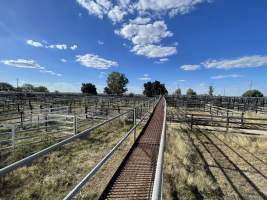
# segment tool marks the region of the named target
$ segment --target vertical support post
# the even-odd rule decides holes
[[[45,125],[46,129],[45,129],[47,133],[48,129],[48,115],[46,113],[45,118]]]
[[[23,111],[21,111],[20,114],[20,123],[22,129],[23,127]]]
[[[73,124],[74,134],[77,134],[77,118],[75,115],[73,118]]]
[[[226,128],[226,132],[228,132],[229,128],[229,111],[227,109],[227,121]]]
[[[136,123],[136,108],[134,108],[133,111],[133,124],[135,127]],[[134,142],[136,139],[136,127],[134,130]]]
[[[193,114],[191,114],[191,118],[190,129],[193,130]]]
[[[244,125],[244,112],[242,112],[241,115],[241,126],[243,129]]]
[[[15,125],[12,125],[12,146],[14,150],[15,146],[15,133],[16,135],[15,129]]]

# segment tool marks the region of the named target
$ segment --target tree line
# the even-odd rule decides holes
[[[12,85],[8,83],[4,82],[0,82],[0,91],[6,91],[23,92],[49,92],[48,88],[44,86],[34,86],[31,84],[24,84],[20,87],[15,87]]]
[[[128,78],[123,73],[117,72],[113,72],[108,75],[106,82],[107,86],[104,88],[104,93],[108,95],[115,95],[120,96],[124,94],[128,91],[127,86],[129,82]],[[143,95],[150,97],[160,95],[167,95],[168,91],[163,83],[159,81],[155,80],[154,82],[149,81],[143,84]],[[0,91],[7,91],[30,92],[50,92],[45,86],[38,86],[36,87],[31,84],[25,84],[20,87],[13,87],[10,83],[0,82]],[[92,83],[82,83],[81,88],[81,93],[88,95],[97,95],[97,90],[96,86]],[[243,97],[264,97],[263,93],[258,90],[249,90],[242,94]],[[199,95],[192,88],[188,88],[186,92],[186,96],[194,96]],[[212,96],[214,95],[214,86],[209,86],[207,95]],[[173,95],[180,96],[183,94],[180,88],[177,88]],[[129,96],[133,96],[134,94],[130,92]]]

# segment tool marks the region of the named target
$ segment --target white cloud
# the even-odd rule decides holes
[[[166,58],[163,58],[159,59],[159,60],[154,62],[154,63],[159,64],[161,64],[166,62],[170,59]]]
[[[91,54],[87,54],[83,55],[77,55],[76,57],[77,59],[75,60],[81,64],[81,65],[92,68],[101,69],[107,69],[113,66],[117,66],[118,64],[117,62],[109,60],[102,58],[97,55]]]
[[[29,45],[36,47],[43,47],[43,44],[39,42],[31,40],[27,40],[26,43]]]
[[[134,45],[142,45],[158,43],[164,38],[173,36],[173,33],[167,30],[167,27],[164,21],[155,21],[155,22],[148,24],[138,24],[132,23],[124,24],[122,28],[118,31],[114,32],[125,38],[129,40],[131,40]]]
[[[152,80],[151,79],[151,78],[148,74],[144,74],[143,76],[139,78],[139,80],[146,81]]]
[[[119,22],[123,20],[123,18],[127,13],[118,6],[114,6],[108,13],[108,17],[112,20],[113,23],[115,23]]]
[[[81,6],[87,10],[90,15],[94,15],[102,19],[104,15],[106,15],[112,6],[112,2],[108,0],[76,0]]]
[[[62,62],[65,63],[67,62],[67,60],[63,58],[59,60]]]
[[[267,56],[253,55],[255,56],[246,56],[234,59],[213,60],[208,60],[202,63],[205,68],[209,69],[213,68],[222,69],[244,68],[249,68],[258,67],[267,66]]]
[[[99,40],[96,42],[100,45],[104,45],[104,42]]]
[[[203,3],[206,2],[211,2],[208,0],[160,0],[139,0],[137,4],[136,5],[137,10],[140,12],[144,11],[149,12],[153,12],[160,13],[164,14],[167,13],[171,16],[174,16],[178,14],[186,14],[193,10],[197,4]]]
[[[56,48],[60,50],[66,50],[67,49],[67,45],[65,44],[57,44],[53,45],[53,44],[46,47],[51,48],[53,48],[51,49]]]
[[[62,76],[62,74],[56,73],[50,70],[46,70],[45,67],[40,66],[40,64],[39,64],[35,61],[31,59],[19,59],[15,60],[1,60],[2,63],[6,65],[8,65],[14,67],[20,68],[33,69],[39,69],[41,73],[48,73],[52,75],[58,76]]]
[[[36,69],[45,69],[38,64],[38,63],[33,60],[21,59],[14,60],[10,59],[12,60],[1,60],[1,61],[3,64],[19,68],[23,68]]]
[[[78,46],[77,45],[73,45],[69,48],[72,50],[74,50],[78,48]]]
[[[52,70],[40,70],[41,73],[47,73],[51,75],[57,76],[61,77],[59,76],[62,76],[62,74],[53,72]]]
[[[237,74],[230,74],[228,75],[220,75],[212,76],[211,79],[218,80],[228,78],[239,78],[244,76]]]
[[[152,19],[147,17],[145,18],[139,16],[135,18],[136,19],[130,20],[131,25],[132,24],[146,24],[150,22],[151,20]]]
[[[32,46],[35,47],[42,47],[54,49],[55,48],[60,50],[64,50],[69,49],[74,50],[78,48],[78,46],[77,45],[73,45],[69,47],[68,46],[67,44],[50,44],[46,41],[45,40],[39,41],[27,40],[26,42],[27,44]]]
[[[139,55],[155,58],[173,55],[177,52],[176,47],[178,43],[171,45],[166,45],[162,43],[162,39],[173,36],[172,32],[168,31],[165,22],[161,20],[163,15],[168,14],[170,17],[178,14],[186,14],[193,10],[196,6],[198,4],[212,1],[210,0],[137,0],[133,1],[127,0],[118,0],[114,1],[104,0],[76,0],[79,5],[87,10],[90,15],[94,15],[101,19],[105,16],[109,17],[112,20],[113,24],[118,23],[130,15],[136,17],[123,24],[119,30],[115,30],[115,33],[126,39],[130,40],[133,44],[132,52],[133,52]],[[158,53],[148,53],[146,49],[153,49],[154,52],[157,51]]]
[[[187,81],[183,79],[179,79],[181,80],[178,80],[178,82],[185,82]]]
[[[192,71],[196,70],[200,68],[200,65],[182,65],[180,68],[183,70],[188,71]]]
[[[149,58],[160,58],[169,56],[173,55],[177,53],[176,48],[177,47],[172,47],[156,45],[147,45],[143,46],[141,45],[137,45],[133,47],[131,51],[136,53],[137,55],[141,55],[145,56]]]

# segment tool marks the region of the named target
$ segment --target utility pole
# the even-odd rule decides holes
[[[18,90],[19,79],[17,77],[16,82],[16,86]]]
[[[252,90],[253,82],[251,79],[250,82],[249,89]]]

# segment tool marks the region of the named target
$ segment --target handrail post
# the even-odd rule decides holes
[[[134,108],[133,111],[133,123],[135,127],[136,125],[136,108]],[[136,139],[136,127],[134,130],[134,142]]]

